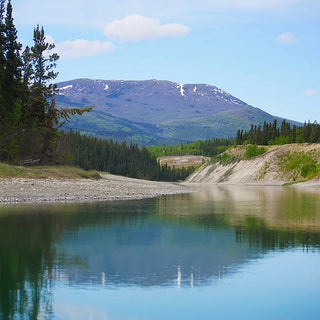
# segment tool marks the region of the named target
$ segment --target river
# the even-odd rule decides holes
[[[118,320],[163,319],[243,319],[247,320],[266,319],[320,319],[319,299],[320,288],[320,191],[316,189],[308,191],[282,187],[218,186],[206,186],[191,194],[175,195],[143,200],[85,203],[76,204],[10,205],[0,207],[0,319]]]

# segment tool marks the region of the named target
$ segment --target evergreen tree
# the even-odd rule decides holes
[[[21,127],[21,99],[19,95],[21,79],[21,61],[19,52],[22,46],[17,40],[17,31],[14,25],[12,14],[12,8],[11,1],[9,0],[6,9],[6,16],[4,22],[1,26],[2,28],[2,37],[4,41],[2,45],[2,50],[4,59],[4,68],[2,73],[3,81],[1,86],[2,108],[1,136],[0,149],[2,156],[8,160],[13,160],[16,156],[19,150],[19,138],[18,133]],[[4,3],[2,2],[0,7],[3,16],[3,7]]]
[[[58,74],[54,70],[59,55],[50,53],[55,46],[46,41],[43,27],[36,26],[33,35],[34,44],[31,48],[27,46],[20,57],[20,51],[22,46],[17,40],[17,31],[13,21],[11,0],[0,0],[0,161],[27,163],[33,163],[42,159],[52,152],[54,144],[59,135],[58,128],[73,115],[82,113],[91,110],[91,107],[81,108],[66,108],[56,109],[54,97],[56,90],[56,85],[51,84]]]
[[[22,110],[22,115],[23,125],[26,129],[32,127],[32,107],[30,101],[30,91],[29,87],[31,86],[31,81],[33,73],[32,60],[32,55],[29,46],[27,46],[23,52],[22,55],[22,77],[21,88]]]
[[[309,122],[298,128],[296,125],[291,126],[286,120],[282,121],[280,129],[277,126],[276,120],[272,123],[268,123],[264,122],[262,130],[260,126],[256,128],[252,124],[249,131],[244,131],[242,135],[240,130],[238,130],[236,140],[237,144],[249,143],[253,144],[272,145],[279,144],[277,145],[292,143],[315,143],[320,142],[320,126],[317,122],[311,123]]]
[[[31,48],[31,56],[33,68],[33,73],[31,78],[32,82],[31,90],[30,107],[33,113],[32,116],[36,121],[36,125],[40,127],[44,125],[45,117],[50,105],[47,99],[54,95],[56,91],[56,85],[53,85],[49,82],[53,80],[57,77],[58,73],[53,71],[56,66],[56,62],[60,57],[55,53],[51,54],[50,51],[54,49],[54,44],[50,44],[46,41],[44,29],[38,25],[34,30],[33,38],[34,44]]]
[[[5,28],[4,20],[5,14],[5,0],[0,0],[0,126],[3,124],[4,120],[4,113],[5,109],[4,104],[3,94],[4,76],[6,59],[5,58],[5,47],[4,49],[5,41],[5,32],[4,34]]]
[[[9,114],[15,106],[19,93],[21,77],[21,69],[22,63],[19,52],[22,46],[17,40],[17,31],[14,25],[12,14],[12,8],[11,1],[9,0],[7,6],[5,22],[4,29],[5,27],[5,43],[4,48],[6,57],[4,74],[3,95]]]

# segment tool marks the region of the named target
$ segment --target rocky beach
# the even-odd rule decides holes
[[[85,179],[55,179],[51,178],[39,179],[17,178],[0,178],[0,203],[27,203],[50,202],[74,202],[97,201],[120,200],[138,199],[149,198],[165,195],[190,192],[191,190],[188,186],[184,186],[177,183],[162,182],[158,182],[135,179],[112,175],[101,175],[101,179],[97,180]]]

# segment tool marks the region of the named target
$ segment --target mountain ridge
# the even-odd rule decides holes
[[[233,96],[220,88],[206,84],[185,84],[173,82],[166,80],[95,80],[82,78],[58,83],[59,93],[56,97],[58,107],[95,105],[94,112],[77,117],[71,120],[68,126],[90,134],[121,140],[125,140],[149,145],[153,144],[174,143],[219,137],[235,136],[237,129],[248,129],[251,124],[259,125],[265,121],[282,120],[282,118],[273,116],[260,109],[256,108]],[[294,124],[298,122],[288,121]]]

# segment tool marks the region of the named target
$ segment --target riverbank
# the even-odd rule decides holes
[[[74,202],[97,201],[120,200],[151,198],[166,195],[191,192],[191,188],[186,185],[182,185],[174,183],[149,181],[105,174],[102,174],[100,180],[84,179],[61,179],[47,178],[43,179],[12,178],[0,178],[0,203],[29,203],[52,202]]]
[[[186,181],[181,183],[157,182],[130,178],[112,175],[102,174],[100,180],[84,179],[77,179],[33,178],[0,178],[0,204],[21,203],[79,202],[121,200],[137,200],[147,198],[152,198],[164,195],[187,193],[194,192],[201,187],[213,185],[268,186],[280,186],[279,182],[267,183],[260,182],[242,183],[191,183]],[[311,180],[301,183],[290,185],[290,187],[320,189],[320,180]]]
[[[256,156],[247,157],[246,153],[248,146],[239,146],[231,148],[221,155],[219,160],[206,164],[192,174],[187,180],[192,183],[229,184],[241,185],[245,184],[256,185],[282,185],[291,183],[294,184],[300,181],[305,181],[309,182],[298,183],[297,186],[301,186],[319,185],[320,149],[320,143],[315,144],[293,144],[277,146],[266,146],[260,147],[264,152]]]

